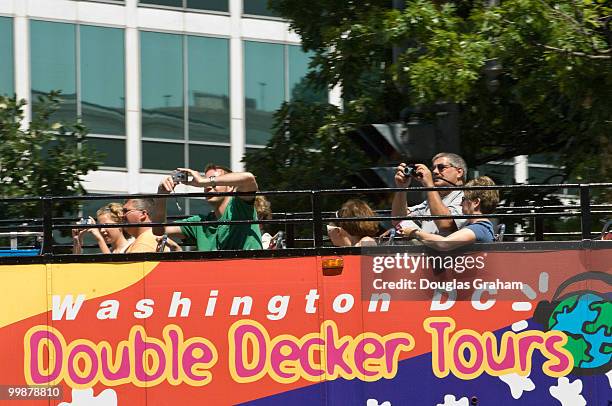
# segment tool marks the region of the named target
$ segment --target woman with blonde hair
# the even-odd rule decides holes
[[[499,202],[499,191],[494,189],[469,190],[464,191],[462,203],[462,213],[466,215],[483,215],[477,217],[469,218],[467,224],[459,230],[445,237],[438,235],[425,232],[419,228],[413,227],[402,228],[401,232],[405,237],[414,238],[422,242],[426,245],[437,250],[444,251],[448,251],[476,242],[492,242],[495,240],[494,235],[493,224],[484,215],[489,214],[494,212]],[[495,184],[493,180],[486,176],[482,176],[468,182],[465,186],[494,186]]]
[[[361,246],[376,245],[375,237],[378,233],[378,221],[355,220],[353,221],[333,222],[327,226],[329,236],[333,244],[338,247],[347,246]],[[336,218],[365,217],[373,217],[376,215],[366,202],[358,199],[351,199],[344,203],[341,208],[336,213]]]
[[[122,227],[112,227],[106,228],[75,229],[72,231],[73,241],[73,253],[78,254],[82,253],[82,246],[84,234],[89,232],[95,238],[102,253],[106,254],[111,253],[124,253],[134,240],[126,233]],[[109,203],[99,209],[96,213],[98,223],[103,224],[119,224],[123,223],[123,206],[119,203]],[[88,224],[96,224],[95,220],[89,216]],[[111,246],[110,250],[108,245]]]

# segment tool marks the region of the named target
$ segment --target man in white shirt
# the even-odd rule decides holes
[[[431,169],[423,164],[414,164],[412,176],[405,175],[406,163],[401,163],[397,168],[395,177],[396,187],[409,187],[413,177],[422,187],[460,186],[464,184],[467,173],[467,166],[463,158],[456,154],[442,152],[433,157]],[[448,191],[428,191],[426,200],[419,204],[411,207],[407,207],[406,192],[398,192],[394,194],[392,206],[392,216],[419,216],[442,215],[462,215],[461,203],[463,196],[463,190]],[[393,221],[394,225],[400,224],[400,227],[409,227],[416,223],[424,231],[445,236],[461,228],[467,220],[463,219],[450,219],[416,220]]]

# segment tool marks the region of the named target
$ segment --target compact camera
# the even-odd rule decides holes
[[[172,173],[172,179],[175,184],[182,183],[184,183],[188,181],[188,173],[184,171],[176,171]]]
[[[416,172],[416,166],[413,164],[408,164],[404,169],[404,175],[407,177],[420,177],[421,175]]]
[[[85,225],[89,224],[89,219],[85,218],[80,218],[77,223],[77,225]]]
[[[157,252],[164,252],[167,244],[168,236],[167,234],[164,234],[160,242],[159,243],[157,248]]]

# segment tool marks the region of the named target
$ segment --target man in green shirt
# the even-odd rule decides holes
[[[186,224],[179,226],[154,227],[153,231],[155,235],[169,234],[186,240],[188,244],[196,244],[198,251],[262,249],[261,236],[258,224],[191,225]],[[177,171],[185,172],[189,175],[186,181],[180,182],[195,187],[204,187],[204,192],[250,192],[259,190],[254,175],[248,172],[239,172],[233,173],[230,169],[210,163],[205,169],[204,177],[197,171],[186,168],[177,168]],[[254,196],[214,196],[207,198],[207,202],[213,207],[213,211],[205,215],[196,215],[183,220],[185,223],[205,221],[258,220],[254,206]],[[166,222],[166,199],[156,199],[156,208],[154,212],[153,222]],[[177,184],[172,177],[167,177],[158,185],[158,194],[170,194]]]

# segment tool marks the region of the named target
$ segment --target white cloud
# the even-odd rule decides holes
[[[391,403],[388,401],[384,401],[383,403],[379,403],[377,399],[368,399],[366,405],[367,406],[391,406]]]
[[[528,323],[526,320],[522,320],[512,324],[512,330],[515,332],[519,332],[524,330],[528,328]]]
[[[560,402],[562,406],[586,406],[586,399],[581,395],[582,387],[583,389],[582,381],[578,379],[570,383],[568,378],[562,377],[558,379],[558,386],[551,386],[549,389],[550,394]]]
[[[500,376],[500,379],[507,384],[510,388],[512,397],[515,399],[520,399],[524,391],[532,391],[535,389],[535,385],[531,379],[527,376],[522,376],[515,373]]]
[[[450,394],[448,394],[444,396],[444,403],[438,404],[435,406],[469,406],[469,401],[467,397],[463,397],[458,400],[457,401],[455,396]]]
[[[72,389],[72,402],[62,402],[57,406],[117,406],[118,404],[116,392],[112,389],[105,389],[97,396],[93,396],[93,391],[92,387],[87,389]]]

